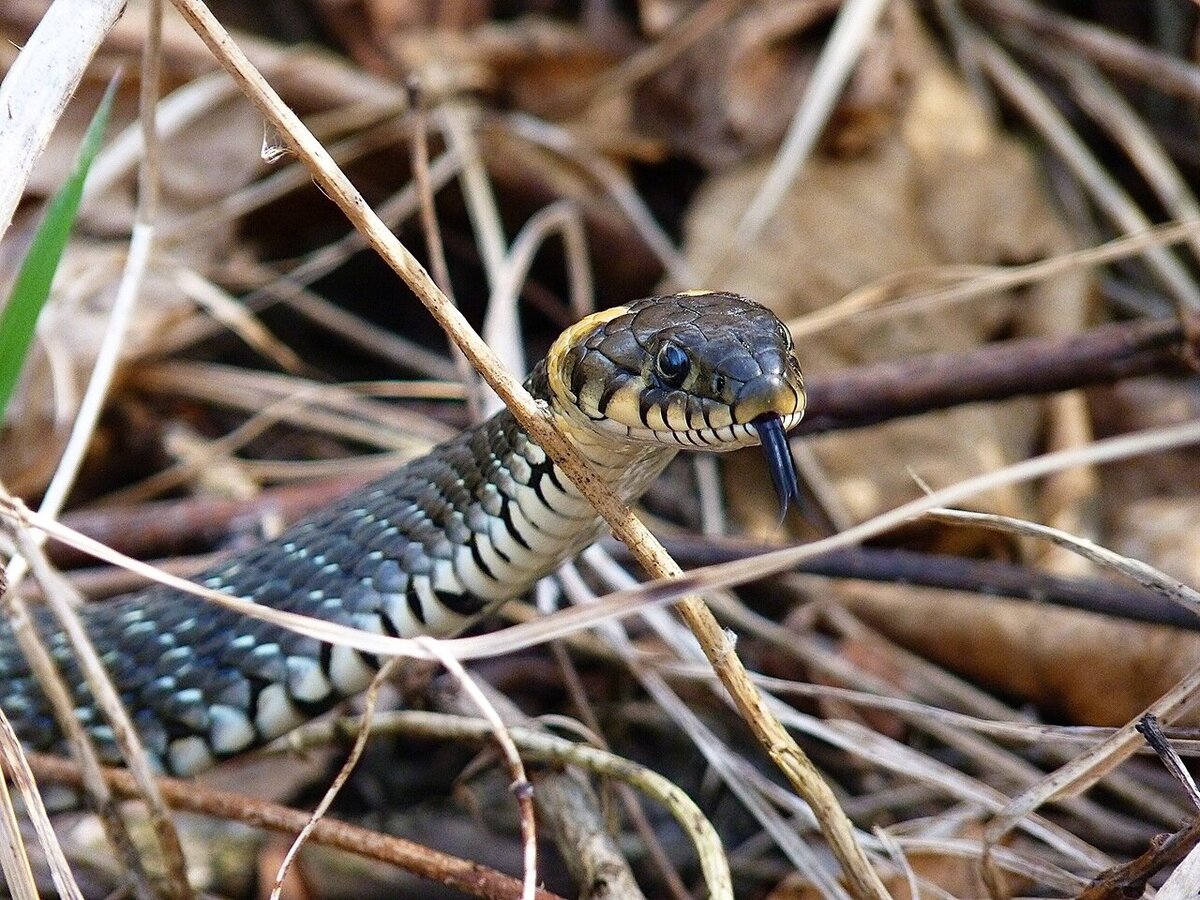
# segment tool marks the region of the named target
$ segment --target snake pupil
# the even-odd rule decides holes
[[[670,386],[676,388],[680,387],[688,375],[690,368],[690,361],[685,351],[674,343],[664,343],[657,353],[656,360],[656,367],[660,376]]]

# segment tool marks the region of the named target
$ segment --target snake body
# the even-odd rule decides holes
[[[258,547],[218,565],[196,579],[207,587],[283,609],[399,637],[452,633],[488,608],[528,591],[537,580],[596,539],[602,524],[585,498],[505,410]],[[722,451],[760,442],[759,430],[771,432],[775,445],[804,412],[803,387],[787,331],[770,311],[738,295],[704,292],[649,298],[591,315],[565,331],[525,383],[610,485],[627,502],[638,497],[681,447]],[[171,588],[158,587],[81,610],[83,621],[152,756],[170,773],[189,774],[276,738],[366,687],[378,666],[374,658],[253,620]],[[6,625],[0,629],[0,703],[24,743],[38,750],[62,750],[60,731]],[[76,712],[107,760],[118,759],[111,730],[98,712],[63,634],[41,614],[36,622],[75,695]]]

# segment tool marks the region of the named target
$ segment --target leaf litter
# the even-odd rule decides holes
[[[599,306],[662,289],[709,286],[746,292],[797,324],[800,360],[814,380],[866,363],[960,350],[1027,335],[1067,336],[1129,312],[1133,295],[1162,311],[1188,284],[1141,261],[1060,273],[947,306],[836,319],[809,335],[802,325],[851,293],[894,280],[889,299],[968,280],[974,272],[1056,258],[1129,232],[1072,198],[1088,164],[1055,155],[1066,144],[1024,106],[994,114],[1016,92],[987,39],[999,39],[1034,90],[1054,92],[1064,74],[1029,49],[1025,0],[940,4],[930,21],[892,3],[868,39],[816,148],[749,245],[730,244],[818,64],[838,3],[641,2],[635,9],[491,17],[485,4],[461,3],[456,11],[384,1],[313,4],[333,37],[330,50],[287,50],[272,31],[238,36],[273,83],[331,146],[381,123],[394,130],[343,156],[353,178],[376,203],[409,187],[413,100],[429,113],[433,157],[455,143],[447,122],[457,115],[476,146],[475,182],[449,167],[434,207],[457,300],[473,321],[512,303],[491,339],[532,360],[571,317],[570,288],[591,280]],[[1079,751],[1041,728],[1124,727],[1162,696],[1181,714],[1200,653],[1195,632],[958,590],[804,576],[778,577],[712,598],[740,639],[736,649],[749,665],[811,687],[846,688],[1029,730],[1026,742],[875,709],[850,694],[776,704],[839,794],[888,892],[1076,894],[1106,867],[1137,856],[1190,813],[1153,758],[1126,758],[1138,739],[1096,736],[1088,761],[1043,779]],[[379,448],[411,453],[466,422],[452,388],[396,390],[418,399],[374,400],[368,380],[436,374],[445,341],[367,254],[289,154],[263,163],[264,123],[171,14],[166,17],[160,118],[179,120],[162,138],[160,231],[123,353],[122,369],[86,464],[74,503],[135,495],[217,499],[223,480],[204,476],[228,466],[236,492],[277,490],[288,477],[317,477]],[[714,690],[670,678],[669,659],[692,660],[691,638],[649,611],[616,634],[564,637],[613,750],[652,765],[698,801],[724,843],[738,897],[841,896],[846,889],[803,807],[779,787]],[[936,489],[1049,452],[1086,449],[1095,438],[1196,420],[1195,380],[1168,372],[1043,398],[1003,398],[803,440],[802,470],[832,523],[858,524],[920,496],[917,478]],[[44,490],[90,370],[118,282],[138,192],[137,105],[126,91],[116,115],[132,137],[113,143],[101,190],[89,198],[38,334],[39,350],[0,434],[0,481],[26,499]],[[1002,485],[967,501],[972,509],[1058,526],[1195,585],[1196,451],[1184,448]],[[448,849],[518,873],[517,815],[473,823],[461,796],[493,797],[494,768],[462,776],[462,748],[397,735],[372,742],[336,814],[450,839]],[[66,112],[0,250],[8,260],[60,180],[84,108],[94,104],[107,73],[145,36],[146,5],[132,2]],[[930,554],[990,558],[1071,576],[1087,565],[1029,535],[918,519],[873,539]],[[792,518],[780,531],[757,455],[723,460],[725,528],[780,544],[818,537],[829,524]],[[1114,183],[1195,175],[1182,147],[1190,126],[1163,103],[1125,96],[1158,151],[1124,157],[1096,151]],[[550,656],[534,646],[472,666],[531,712],[569,714]],[[545,235],[524,278],[493,266],[534,214],[566,200],[587,239],[590,261]],[[677,463],[643,504],[658,528],[697,528],[691,466]],[[651,804],[642,804],[660,862],[692,882],[696,858]],[[594,594],[626,586],[611,560],[592,554],[580,571]],[[21,46],[38,17],[20,5],[0,14],[3,36]],[[313,854],[325,871],[301,878],[331,897],[346,857]],[[294,796],[319,768],[274,768],[275,795]],[[425,252],[414,202],[394,221],[406,245]],[[230,520],[223,546],[235,547],[273,525]],[[673,881],[632,854],[647,897]],[[565,894],[574,889],[552,858],[539,873]],[[75,862],[109,885],[116,876],[76,850]],[[424,686],[399,680],[383,700],[424,695]],[[1166,731],[1188,753],[1186,713]],[[1069,42],[1063,51],[1083,66],[1093,45]],[[1144,45],[1145,52],[1178,62],[1175,47]],[[261,370],[289,372],[288,382],[260,381]],[[1105,57],[1088,78],[1110,78]],[[149,543],[143,556],[178,552]],[[175,464],[170,480],[149,474]]]

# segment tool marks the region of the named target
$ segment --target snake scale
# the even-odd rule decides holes
[[[572,484],[505,410],[293,527],[280,537],[221,563],[196,579],[211,588],[284,609],[396,637],[452,633],[486,610],[523,592],[600,535],[602,522]],[[694,292],[641,300],[588,316],[562,333],[525,383],[608,483],[625,501],[635,500],[681,448],[721,451],[762,443],[783,505],[795,494],[795,476],[785,434],[804,414],[804,388],[787,330],[769,310],[734,293]],[[164,770],[183,776],[270,741],[364,689],[378,667],[375,658],[246,618],[177,590],[160,586],[80,610],[83,620],[149,751]],[[0,704],[22,740],[33,749],[62,751],[61,733],[7,626],[0,627]],[[45,614],[36,621],[75,696],[76,713],[108,761],[118,760],[111,730],[96,709],[66,640]]]

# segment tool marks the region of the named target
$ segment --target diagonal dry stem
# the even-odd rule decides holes
[[[200,0],[171,0],[176,7],[309,170],[318,185],[407,284],[477,368],[533,438],[556,461],[653,577],[673,577],[683,572],[633,513],[598,479],[580,453],[553,426],[516,379],[503,370],[485,344],[432,281],[427,272],[374,213],[319,142],[274,91]],[[813,806],[824,834],[858,897],[884,898],[889,895],[853,834],[852,826],[832,792],[797,743],[769,710],[736,654],[731,641],[698,597],[686,597],[679,602],[679,609],[755,735],[798,792]]]

